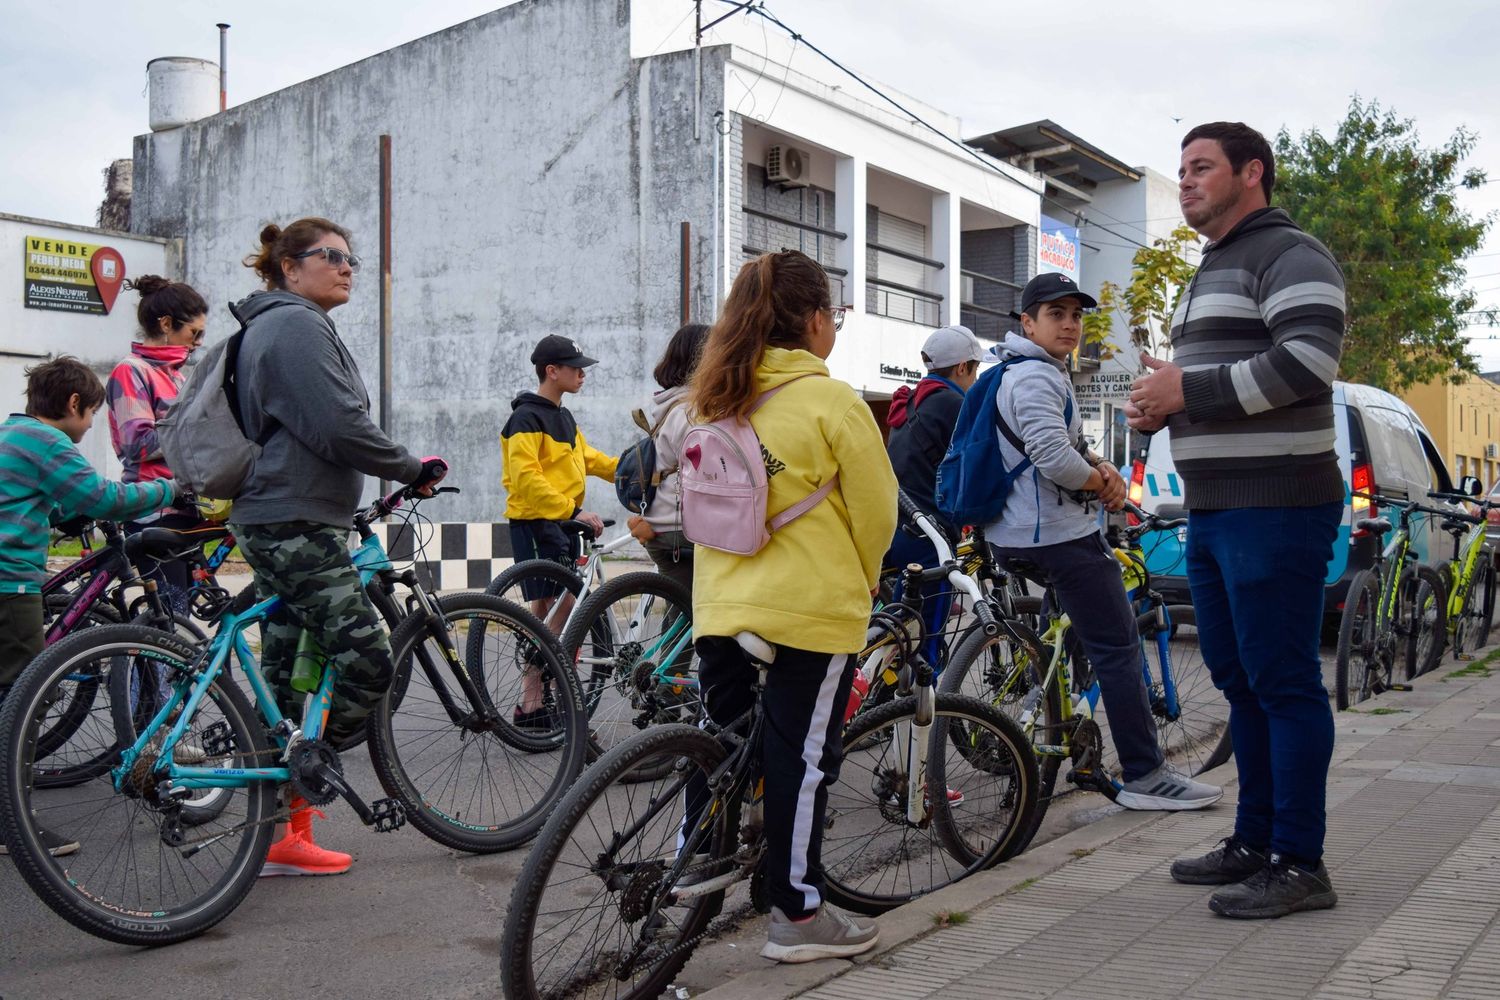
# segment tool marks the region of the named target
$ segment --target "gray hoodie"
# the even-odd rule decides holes
[[[1064,424],[1064,412],[1074,392],[1064,364],[1054,359],[1032,341],[1016,333],[1008,333],[1000,352],[1000,360],[1020,356],[1042,359],[1041,363],[1021,363],[1007,369],[996,392],[998,415],[1023,442],[1033,463],[1015,482],[999,520],[984,527],[988,542],[1003,547],[1038,547],[1078,539],[1101,530],[1096,506],[1077,503],[1062,491],[1080,489],[1093,471],[1086,460],[1079,407],[1074,402],[1071,422]],[[1023,458],[997,429],[996,436],[1006,469],[1017,465]]]
[[[656,458],[656,471],[662,474],[657,491],[645,514],[645,519],[658,533],[682,530],[680,505],[679,456],[684,437],[691,424],[687,399],[689,388],[685,385],[657,391],[644,409],[645,418],[649,426],[660,425],[655,436]]]
[[[411,482],[420,474],[421,462],[388,438],[369,417],[369,397],[356,365],[326,312],[308,299],[286,291],[256,291],[230,309],[247,326],[237,363],[240,409],[247,437],[265,442],[251,476],[234,505],[231,521],[251,525],[303,520],[348,529],[360,500],[366,474],[401,483]]]

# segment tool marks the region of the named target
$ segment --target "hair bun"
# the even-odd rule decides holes
[[[280,227],[274,223],[265,226],[260,233],[260,239],[263,246],[270,247],[280,238],[282,231]]]
[[[126,281],[123,286],[127,289],[136,291],[143,297],[149,296],[169,287],[173,283],[170,279],[156,275],[143,275],[135,279]]]

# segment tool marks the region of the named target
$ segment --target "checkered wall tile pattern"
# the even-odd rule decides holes
[[[428,524],[408,524],[396,522],[376,524],[372,526],[399,570],[414,566],[420,580],[427,589],[444,590],[483,589],[503,570],[513,563],[508,525],[504,522],[490,523],[437,522]]]

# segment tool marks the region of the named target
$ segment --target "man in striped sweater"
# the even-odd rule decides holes
[[[1343,505],[1344,484],[1336,459],[1331,384],[1337,372],[1345,321],[1343,275],[1329,251],[1270,204],[1275,164],[1266,138],[1242,123],[1219,122],[1195,127],[1182,141],[1179,195],[1185,220],[1208,240],[1199,269],[1182,295],[1172,321],[1173,363],[1142,356],[1149,373],[1135,382],[1126,411],[1132,427],[1149,432],[1167,426],[1189,513],[1187,549],[1188,574],[1205,661],[1228,701],[1240,786],[1235,832],[1207,856],[1175,862],[1171,875],[1181,883],[1226,885],[1209,899],[1212,911],[1233,918],[1262,918],[1333,906],[1338,899],[1322,862],[1327,771],[1333,745],[1333,723],[1319,657],[1324,579]]]
[[[13,414],[0,425],[0,699],[30,661],[44,649],[45,636],[41,587],[44,580],[50,516],[118,519],[135,518],[167,506],[174,498],[175,486],[171,478],[136,484],[111,483],[97,474],[74,445],[83,439],[105,397],[104,387],[95,373],[78,360],[64,356],[28,369],[26,414]],[[78,850],[78,843],[44,829],[42,838],[54,856]]]

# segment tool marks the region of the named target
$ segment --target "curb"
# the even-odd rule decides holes
[[[877,919],[881,938],[877,948],[855,959],[826,959],[803,964],[768,964],[695,996],[695,1000],[789,1000],[841,975],[858,965],[879,964],[885,955],[939,930],[935,922],[937,914],[968,912],[982,909],[1006,894],[1017,891],[1116,840],[1135,833],[1176,814],[1163,811],[1142,812],[1122,811],[1105,817],[1030,850],[996,868],[975,875],[885,913]],[[1199,777],[1222,786],[1236,777],[1233,759]]]

